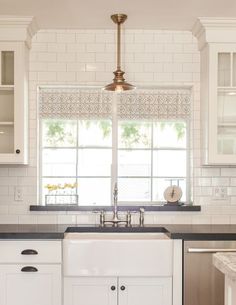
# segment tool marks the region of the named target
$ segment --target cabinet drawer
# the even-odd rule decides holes
[[[61,264],[46,265],[48,264],[34,264],[30,265],[16,264],[2,264],[0,267],[0,304],[3,305],[61,305]],[[31,270],[34,268],[34,271]],[[24,268],[28,268],[28,272],[27,269]],[[31,268],[30,272],[29,268]]]
[[[41,263],[61,263],[61,241],[49,241],[19,240],[9,240],[7,241],[0,241],[0,263]]]

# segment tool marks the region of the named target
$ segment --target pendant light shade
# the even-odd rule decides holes
[[[117,69],[113,73],[115,76],[112,83],[109,84],[104,87],[104,90],[111,91],[122,91],[135,89],[135,86],[134,86],[130,84],[125,81],[124,76],[125,72],[121,70],[121,24],[124,23],[127,18],[127,15],[123,14],[115,14],[111,16],[111,18],[116,25],[117,23]]]

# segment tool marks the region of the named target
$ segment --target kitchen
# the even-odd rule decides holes
[[[82,96],[81,101],[89,94],[89,100],[97,103],[97,87],[103,87],[113,81],[113,72],[116,68],[116,27],[110,18],[111,14],[119,12],[128,14],[128,18],[122,26],[121,47],[121,66],[124,71],[127,82],[138,87],[123,101],[125,105],[140,91],[151,100],[165,95],[169,98],[177,95],[179,103],[185,107],[188,123],[185,127],[185,143],[173,148],[180,155],[177,161],[188,164],[183,174],[172,157],[170,163],[179,171],[177,175],[170,173],[161,173],[161,162],[156,162],[158,169],[156,173],[151,160],[137,168],[135,174],[130,174],[133,167],[132,159],[145,159],[145,153],[152,153],[151,147],[134,147],[132,156],[127,157],[131,150],[126,141],[120,149],[125,166],[130,171],[122,173],[118,185],[118,199],[119,217],[126,220],[126,211],[130,210],[132,226],[141,227],[151,231],[156,227],[163,227],[173,236],[176,231],[176,239],[195,240],[191,233],[196,232],[196,239],[207,240],[235,240],[236,209],[234,205],[236,190],[235,154],[216,154],[217,132],[228,133],[225,140],[232,141],[233,127],[230,116],[234,116],[234,106],[226,114],[226,126],[220,125],[217,131],[217,111],[215,103],[219,89],[220,103],[219,112],[224,110],[224,89],[230,90],[229,79],[232,89],[226,93],[233,93],[234,71],[235,20],[232,9],[214,5],[214,12],[210,2],[202,4],[202,10],[193,3],[191,8],[184,2],[189,14],[173,5],[173,12],[168,6],[159,11],[160,5],[151,1],[148,7],[137,6],[133,11],[132,1],[122,5],[104,3],[104,9],[97,9],[92,18],[88,18],[91,6],[84,4],[79,12],[64,4],[58,5],[58,11],[54,17],[55,8],[45,3],[38,6],[33,1],[31,5],[26,1],[19,6],[15,1],[0,2],[1,14],[0,32],[2,59],[7,55],[12,67],[10,48],[20,57],[15,58],[15,84],[11,84],[11,72],[4,80],[3,65],[1,76],[1,106],[0,121],[9,125],[1,126],[1,131],[14,129],[12,136],[14,153],[0,153],[0,235],[4,243],[15,238],[35,240],[46,242],[51,239],[61,242],[67,227],[100,227],[100,210],[104,209],[106,221],[112,217],[113,188],[118,169],[110,169],[107,161],[117,159],[117,153],[112,151],[110,143],[88,143],[80,145],[77,150],[87,149],[88,154],[81,155],[87,166],[80,165],[84,173],[78,182],[72,180],[59,180],[56,166],[51,166],[53,174],[44,173],[42,167],[42,155],[53,146],[52,142],[40,143],[42,131],[52,131],[47,124],[40,126],[40,120],[51,114],[47,107],[50,101],[73,94],[68,88],[72,87],[75,100]],[[84,197],[81,207],[46,204],[46,195],[54,194],[52,188],[58,184],[72,192],[77,187],[80,201]],[[164,201],[163,194],[169,184],[173,176],[179,178],[172,183],[179,184],[185,198],[191,204],[182,206],[147,204],[143,201]],[[52,250],[51,254],[42,259],[39,264],[52,264],[57,267],[55,274],[60,274],[62,258]],[[149,110],[145,115],[146,122],[137,130],[148,130],[147,134],[163,132],[162,126],[149,126],[147,121],[157,117]],[[2,266],[17,263],[37,263],[32,253],[24,258],[0,259]],[[217,88],[217,64],[216,52],[222,53],[222,64],[218,71],[224,76]],[[86,127],[79,137],[87,139],[87,125],[75,123],[70,130],[80,129],[77,125]],[[115,134],[129,130],[139,127],[131,125],[122,125]],[[14,100],[14,117],[9,119],[12,109],[3,104]],[[140,210],[144,206],[144,227],[140,226]],[[90,163],[96,167],[96,175],[84,158],[90,154]],[[108,105],[104,110],[111,108],[109,94],[103,91]],[[228,150],[230,145],[218,139],[218,145]],[[37,247],[26,243],[20,252]],[[155,174],[148,181],[146,171],[151,169]],[[171,119],[183,119],[178,112],[176,116],[170,111]],[[153,154],[162,155],[157,142]],[[92,154],[97,154],[102,162],[98,164]],[[15,305],[13,300],[7,303],[7,299],[0,304]],[[155,181],[160,182],[160,190],[155,188]],[[96,126],[91,125],[91,134],[95,133]],[[60,304],[58,298],[48,304]],[[110,125],[102,125],[104,130],[109,131]],[[48,16],[45,12],[45,7],[53,13]],[[96,94],[85,91],[92,87]],[[134,119],[126,112],[124,118]],[[69,117],[75,120],[74,113],[70,112]],[[149,10],[154,6],[156,10],[155,14]],[[55,157],[45,153],[51,161]],[[143,182],[139,184],[141,169]],[[70,19],[64,14],[69,9]],[[70,161],[67,170],[73,170]],[[107,157],[103,158],[101,150],[105,152]],[[140,110],[136,119],[143,115]],[[146,134],[141,140],[146,143]],[[175,16],[177,8],[180,18]],[[55,248],[61,252],[57,242]],[[87,118],[87,111],[81,119]],[[15,120],[16,127],[10,125]],[[206,50],[205,45],[213,46]],[[73,194],[73,200],[79,199]],[[53,195],[49,198],[59,198]],[[145,12],[145,17],[140,12]]]

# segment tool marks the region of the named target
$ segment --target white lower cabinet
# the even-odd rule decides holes
[[[61,267],[56,265],[35,265],[31,266],[19,265],[0,265],[0,304],[3,305],[57,305],[61,304]]]
[[[61,241],[51,240],[2,240],[0,243],[0,305],[61,305],[62,303],[61,283],[62,279],[61,274]]]
[[[172,277],[147,277],[141,278],[143,277],[137,278],[123,277],[119,279],[119,305],[172,305]]]
[[[115,277],[71,277],[69,278],[65,278],[64,283],[64,305],[117,305],[117,278]]]
[[[71,277],[69,278],[65,278],[64,283],[64,305],[172,305],[172,277],[102,277]]]

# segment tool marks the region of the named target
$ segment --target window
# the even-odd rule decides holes
[[[78,90],[62,92],[54,90],[42,91],[40,98],[40,179],[41,200],[42,204],[68,204],[96,206],[113,204],[112,199],[113,183],[118,182],[119,194],[118,198],[119,204],[127,204],[131,205],[144,204],[150,205],[160,203],[164,200],[163,195],[165,188],[172,184],[181,186],[183,192],[182,201],[189,201],[189,184],[190,179],[189,170],[189,126],[188,122],[189,104],[189,93],[182,96],[178,93],[163,95],[158,94],[149,96],[141,95],[135,96],[135,104],[133,100],[134,95],[125,95],[125,100],[119,95],[120,100],[114,100],[107,95],[101,99],[99,94],[92,92],[92,98],[86,91],[86,97]],[[157,108],[155,103],[161,103]]]

